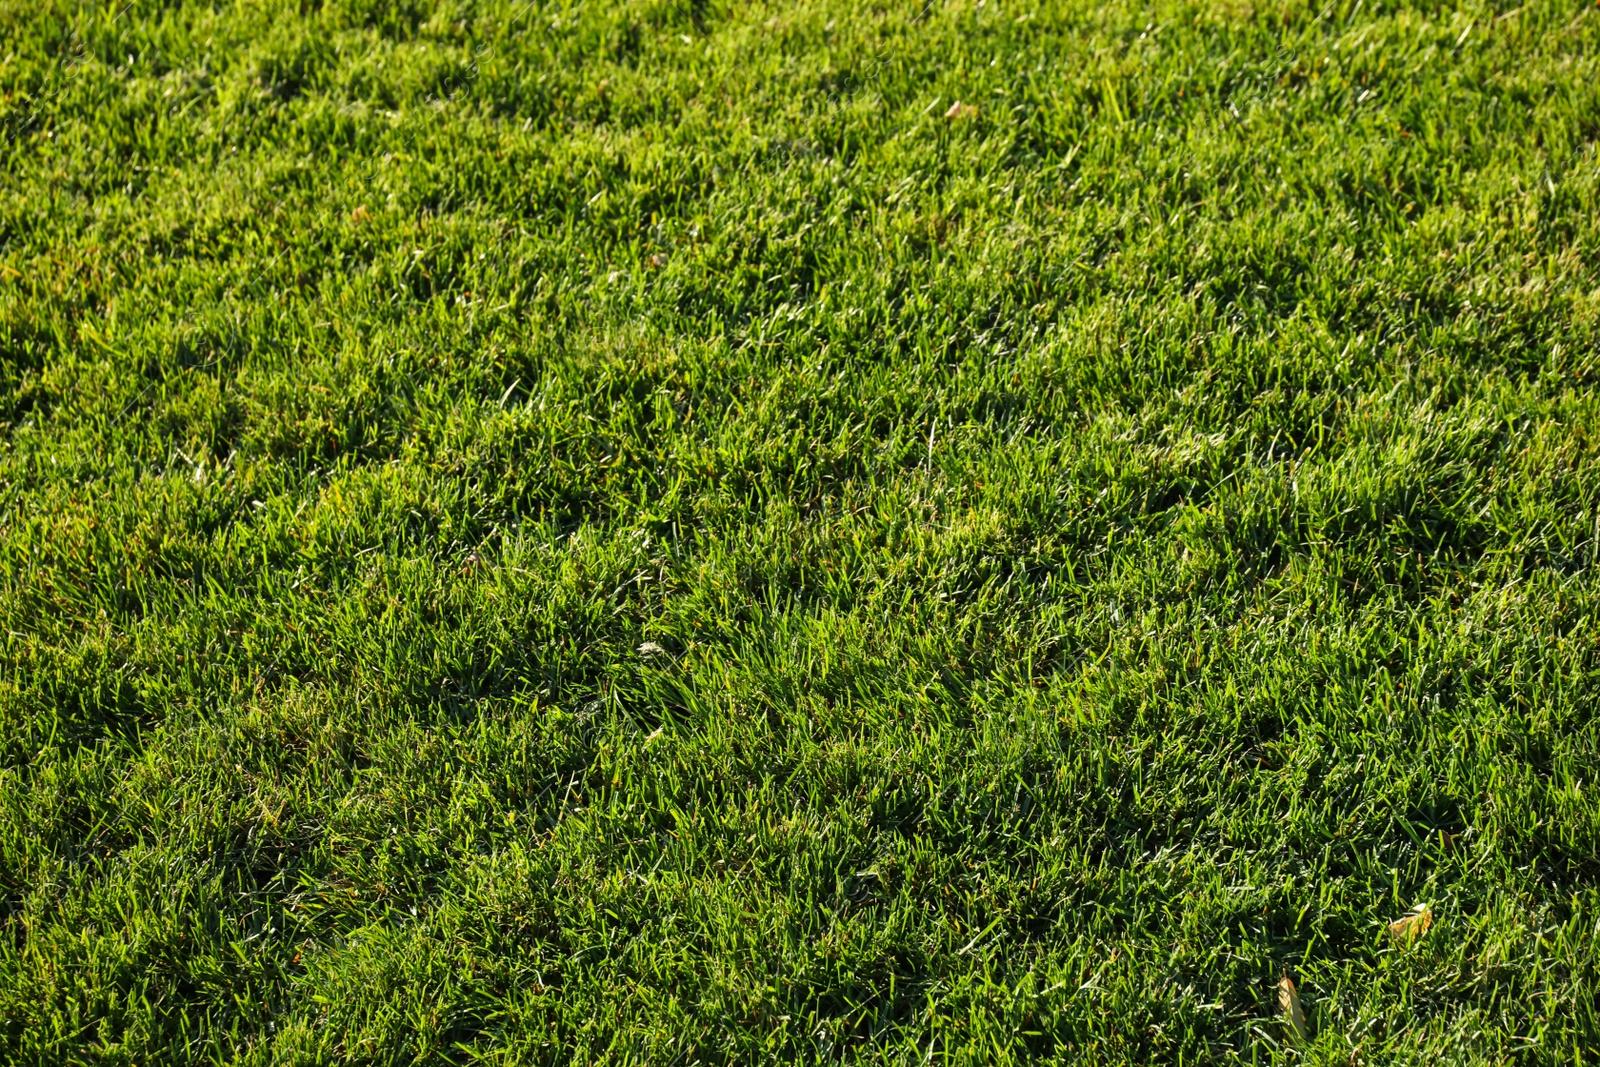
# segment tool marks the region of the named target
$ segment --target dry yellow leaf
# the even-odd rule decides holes
[[[1390,933],[1398,941],[1409,944],[1424,935],[1430,929],[1433,919],[1433,914],[1430,905],[1422,905],[1415,908],[1405,916],[1388,924]]]
[[[977,106],[963,103],[959,98],[949,108],[944,115],[948,119],[958,119],[974,115],[979,111]]]
[[[1298,1041],[1304,1041],[1307,1035],[1306,1020],[1295,985],[1291,978],[1285,973],[1278,984],[1278,995],[1280,1009],[1284,1017],[1284,1023],[1293,1038]]]

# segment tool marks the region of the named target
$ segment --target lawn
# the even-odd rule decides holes
[[[0,0],[0,1062],[21,1064],[356,1063],[1596,1063],[1600,1050],[1600,15],[1590,0],[1441,4],[1275,0],[737,0]],[[1305,1033],[1279,1007],[1282,976],[1298,983]]]

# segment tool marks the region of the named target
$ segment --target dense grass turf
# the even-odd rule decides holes
[[[7,2],[0,23],[0,1008],[5,1062],[1006,1062],[1592,1062],[1600,1052],[1600,573],[1600,10],[1559,0],[1508,7],[993,0],[928,4],[318,0],[104,4]],[[1285,968],[1300,982],[1311,1034],[1293,1049],[1274,989]],[[1433,928],[1402,944],[1385,924],[1426,901]]]

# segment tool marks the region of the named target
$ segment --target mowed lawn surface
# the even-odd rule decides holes
[[[0,1058],[9,1063],[1087,1062],[1580,1063],[1600,1056],[1600,153],[1600,12],[1590,4],[1193,3],[270,0],[51,2],[0,8]],[[1275,988],[1285,970],[1299,983],[1310,1033],[1292,1039]],[[1387,924],[1426,903],[1432,928],[1398,941]]]

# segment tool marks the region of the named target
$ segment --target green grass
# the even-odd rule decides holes
[[[7,1063],[880,1063],[1595,1063],[1600,1034],[1600,10],[1576,0],[1510,6],[1052,1],[232,0],[103,4],[2,0],[0,38],[0,1059]],[[1294,1048],[1274,988],[1285,968],[1300,982],[1312,1033]],[[1422,901],[1436,914],[1425,937],[1398,945],[1386,925]]]

